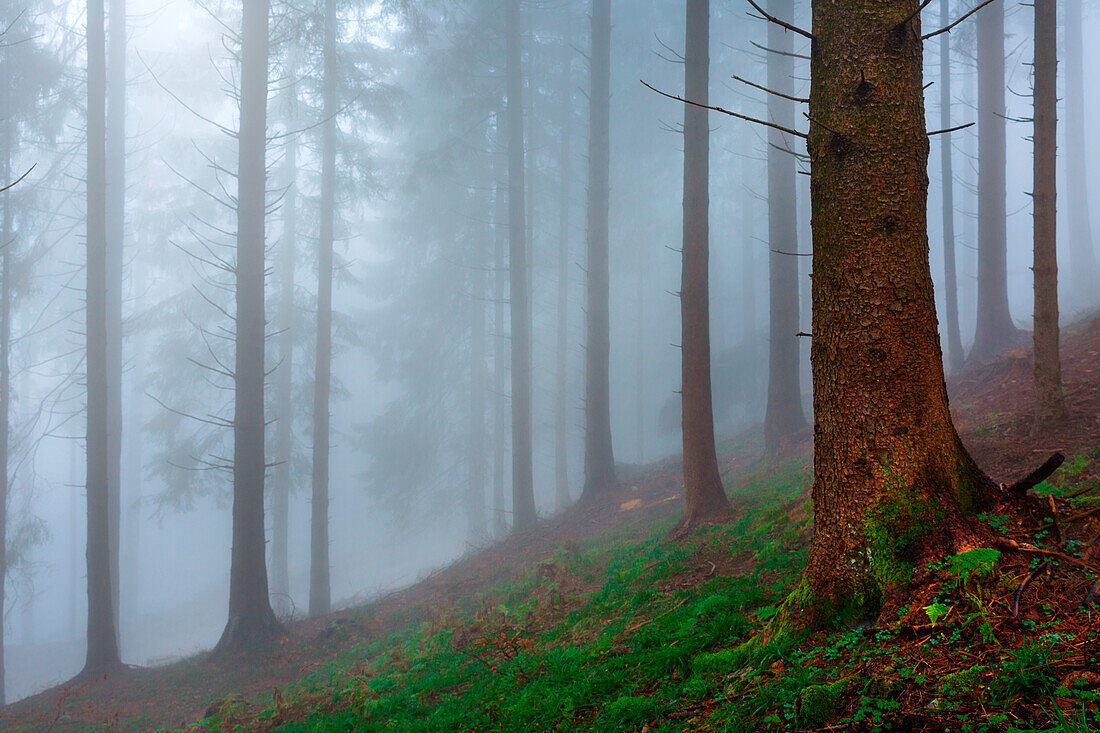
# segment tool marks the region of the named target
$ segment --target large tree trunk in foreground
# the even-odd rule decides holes
[[[87,436],[86,441],[87,553],[88,609],[86,659],[82,674],[86,676],[110,671],[121,666],[115,620],[111,546],[108,382],[107,311],[106,115],[105,110],[106,88],[105,39],[103,0],[89,0],[87,7],[87,227],[86,304]]]
[[[945,286],[944,298],[946,319],[947,361],[950,372],[956,373],[962,369],[965,354],[962,346],[959,319],[954,209],[953,153],[951,133],[944,133],[939,141],[941,154],[942,229],[944,254]],[[951,34],[939,35],[940,56],[940,129],[952,128],[951,116],[952,100],[951,67]],[[950,0],[940,0],[940,23],[944,27],[953,21],[950,15]]]
[[[807,424],[802,407],[799,374],[798,280],[797,241],[796,160],[787,150],[793,150],[793,143],[787,135],[773,128],[768,128],[768,143],[769,287],[770,321],[768,398],[765,419],[765,454],[773,458],[778,455],[784,439],[805,428]],[[768,87],[787,96],[793,95],[794,59],[787,54],[793,52],[792,34],[773,23],[768,23],[768,46],[778,52],[767,53]],[[795,128],[795,103],[773,94],[768,96],[768,118],[787,129]],[[769,0],[769,13],[778,18],[793,18],[794,0]]]
[[[965,514],[975,509],[988,480],[973,464],[957,436],[949,411],[929,264],[926,208],[928,143],[924,115],[919,0],[885,3],[878,0],[814,0],[812,82],[808,147],[812,162],[813,254],[813,362],[815,422],[813,505],[815,519],[808,568],[802,587],[791,596],[794,614],[812,622],[839,610],[862,616],[875,614],[892,588],[908,579],[909,570],[929,554],[951,552],[969,531]],[[909,16],[911,28],[898,27]]]
[[[108,426],[107,445],[112,596],[116,627],[120,629],[121,605],[121,573],[120,550],[121,508],[122,387],[122,306],[123,248],[125,229],[125,110],[125,98],[126,0],[110,0],[107,69],[106,195],[107,199],[106,225],[107,230],[107,336],[108,402]]]
[[[1035,431],[1040,432],[1065,419],[1067,415],[1062,386],[1059,346],[1060,338],[1058,292],[1056,184],[1057,139],[1057,0],[1034,0],[1035,26],[1034,90],[1034,178],[1033,191],[1034,213],[1034,328]]]
[[[582,499],[590,500],[614,488],[616,484],[615,466],[610,421],[610,367],[609,260],[610,76],[611,18],[610,0],[593,0],[591,21],[590,88],[590,134],[588,152],[589,174],[587,208],[586,312],[585,375],[585,478]]]
[[[995,2],[977,14],[979,95],[978,122],[979,133],[978,288],[976,332],[968,362],[978,364],[988,361],[1013,343],[1017,336],[1017,330],[1010,316],[1007,288],[1006,138],[1004,4]]]
[[[707,110],[697,106],[684,105],[684,175],[681,307],[682,329],[682,408],[683,474],[686,507],[680,527],[690,527],[706,517],[728,512],[730,508],[717,465],[712,402],[709,297],[709,125]],[[710,0],[687,0],[685,56],[685,98],[707,105],[709,97]]]
[[[311,616],[326,615],[331,609],[329,546],[330,388],[331,384],[333,247],[335,211],[336,97],[336,0],[325,0],[323,117],[325,121],[322,127],[322,156],[320,228],[318,246],[317,328],[316,335],[313,430],[311,521],[311,547],[309,612]]]
[[[1069,231],[1068,243],[1071,272],[1069,283],[1072,301],[1078,307],[1088,307],[1096,304],[1100,298],[1096,284],[1100,278],[1100,271],[1094,246],[1088,192],[1086,138],[1082,0],[1065,0],[1065,98],[1066,120],[1065,128],[1066,158],[1067,208]]]
[[[237,220],[235,382],[232,541],[228,622],[214,651],[216,656],[260,647],[281,632],[270,604],[265,553],[264,500],[265,461],[264,372],[265,327],[264,304],[265,252],[265,167],[269,0],[243,0],[241,56],[241,77]]]
[[[512,450],[513,532],[524,532],[533,529],[537,520],[533,485],[531,391],[531,346],[524,188],[525,163],[522,94],[521,38],[519,20],[520,0],[508,0],[506,11],[507,99],[508,154],[509,162],[509,251],[511,339]]]

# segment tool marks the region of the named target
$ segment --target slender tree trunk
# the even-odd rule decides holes
[[[610,79],[611,15],[610,0],[592,0],[590,72],[590,134],[588,151],[589,175],[587,210],[586,314],[585,479],[582,499],[593,499],[617,486],[610,420],[610,306],[609,279],[610,119]]]
[[[562,43],[561,124],[558,257],[556,370],[555,379],[555,501],[558,512],[566,509],[572,501],[569,487],[567,426],[568,398],[567,388],[568,350],[569,245],[570,241],[569,226],[570,218],[572,139],[572,50],[567,43]],[[572,23],[567,23],[566,40],[571,38]]]
[[[531,346],[524,188],[525,162],[524,145],[520,19],[520,0],[508,0],[506,9],[507,99],[508,156],[509,160],[509,250],[512,383],[512,456],[513,532],[525,532],[533,529],[537,520],[534,496],[532,467],[531,364]]]
[[[87,465],[87,551],[88,611],[86,659],[82,674],[91,675],[112,671],[121,665],[115,621],[111,545],[111,508],[109,442],[110,426],[107,327],[108,316],[107,293],[108,278],[106,172],[106,76],[104,11],[103,0],[89,0],[87,7],[87,227],[86,304],[87,434],[86,443]]]
[[[313,460],[311,518],[311,551],[309,611],[311,616],[329,614],[331,607],[329,552],[329,461],[332,301],[333,244],[335,211],[336,97],[336,0],[325,0],[324,71],[324,123],[322,127],[322,163],[320,229],[318,256],[317,330],[313,427]]]
[[[264,304],[265,257],[266,117],[269,0],[243,0],[237,219],[236,302],[233,529],[228,623],[214,651],[215,657],[262,646],[282,632],[269,601],[265,551],[264,502],[265,459],[264,372],[265,327]]]
[[[756,279],[754,249],[757,243],[755,237],[755,221],[752,198],[753,194],[749,188],[750,177],[748,161],[743,159],[742,164],[741,217],[742,223],[743,241],[741,253],[742,257],[743,321],[744,341],[745,345],[753,344],[756,331]]]
[[[959,317],[954,216],[954,193],[952,137],[950,133],[945,133],[940,138],[942,193],[942,218],[945,278],[945,304],[948,365],[950,373],[958,373],[962,368],[965,354],[962,347]],[[951,71],[951,34],[939,35],[940,53],[940,129],[951,129],[952,86]],[[945,26],[952,22],[950,11],[950,0],[940,0],[940,23]]]
[[[479,242],[475,249],[476,258],[471,272],[470,329],[471,336],[470,351],[470,385],[469,470],[469,492],[467,504],[468,527],[467,531],[468,543],[475,547],[483,545],[488,537],[485,496],[486,472],[485,458],[486,426],[485,418],[486,402],[486,295],[486,274],[488,267],[488,258],[483,256],[487,249]]]
[[[862,617],[874,616],[911,571],[931,557],[957,551],[961,540],[976,539],[964,515],[976,509],[990,482],[972,463],[957,435],[949,412],[928,255],[927,218],[927,163],[929,147],[924,112],[919,0],[884,3],[879,0],[813,0],[814,53],[811,68],[810,118],[808,147],[812,165],[813,251],[813,356],[815,424],[813,506],[815,519],[808,569],[802,586],[791,595],[784,612],[788,620],[814,623],[841,609]]]
[[[979,131],[978,292],[977,317],[975,337],[969,361],[977,365],[987,361],[1012,344],[1018,333],[1010,315],[1007,288],[1006,138],[1004,4],[995,2],[977,14],[979,95],[978,122]]]
[[[505,490],[505,469],[507,420],[506,397],[506,373],[508,369],[506,351],[510,340],[505,337],[505,273],[508,268],[504,233],[508,214],[507,198],[504,194],[504,187],[498,174],[496,180],[494,226],[494,260],[496,271],[493,278],[494,325],[493,385],[494,395],[493,480],[493,497],[494,531],[498,537],[504,535],[508,530]],[[497,114],[497,128],[499,135],[503,114]]]
[[[11,190],[2,192],[2,221],[0,225],[0,705],[6,704],[4,642],[5,611],[7,607],[5,593],[8,567],[7,548],[7,529],[9,498],[9,475],[10,397],[11,381],[10,360],[12,300],[11,275],[11,261],[13,253]],[[6,187],[11,181],[11,167],[13,136],[10,118],[1,119],[0,179]],[[3,78],[0,82],[0,103],[3,109],[10,109],[10,84],[8,63],[3,63]]]
[[[142,406],[144,374],[140,337],[136,335],[129,340],[137,357],[134,362],[129,398],[126,410],[128,429],[126,436],[122,465],[126,478],[123,482],[121,557],[123,583],[121,596],[125,604],[120,616],[130,635],[137,634],[137,624],[140,617],[141,592],[140,559],[142,468],[142,427],[143,421]],[[140,270],[135,273],[134,282],[144,282]]]
[[[684,179],[681,305],[682,333],[682,422],[685,513],[680,522],[680,529],[691,527],[703,519],[728,512],[730,507],[717,466],[712,403],[709,300],[709,123],[706,109],[691,105],[684,105]],[[707,105],[709,98],[710,0],[686,0],[685,98]]]
[[[298,138],[293,134],[286,142],[284,162],[284,179],[287,187],[282,205],[283,229],[279,260],[280,282],[279,307],[279,349],[280,363],[277,375],[275,401],[279,411],[275,440],[277,465],[275,469],[272,503],[271,581],[275,607],[283,614],[291,610],[288,555],[289,531],[289,503],[293,477],[294,419],[293,379],[294,375],[294,341],[296,332],[295,287],[295,271],[297,252],[297,211],[298,207],[297,168]],[[290,72],[292,80],[286,92],[288,128],[296,128],[298,119],[297,106],[296,65],[292,65]]]
[[[1059,345],[1060,340],[1058,295],[1056,166],[1057,162],[1057,0],[1034,0],[1035,24],[1034,93],[1034,177],[1033,193],[1034,209],[1034,368],[1036,411],[1034,429],[1038,434],[1068,417],[1062,387]]]
[[[792,143],[785,134],[769,127],[768,166],[769,273],[770,324],[768,401],[765,417],[765,454],[772,459],[778,455],[785,439],[807,426],[802,407],[799,376],[798,305],[798,261],[792,254],[798,251],[797,235],[796,160],[787,150],[793,150]],[[779,53],[767,53],[768,87],[783,94],[793,95],[793,57],[785,54],[793,52],[793,35],[773,23],[768,23],[768,46]],[[773,94],[768,96],[768,118],[787,128],[795,127],[794,102]],[[776,17],[793,18],[794,0],[768,0],[769,13]]]
[[[125,225],[125,128],[126,0],[110,0],[107,69],[107,136],[106,140],[107,162],[106,182],[107,210],[107,273],[108,463],[109,508],[112,596],[116,627],[121,631],[121,593],[120,532],[121,526],[122,369],[122,292]]]
[[[1071,276],[1068,283],[1073,303],[1078,307],[1087,307],[1097,303],[1097,283],[1100,278],[1100,271],[1094,246],[1088,190],[1085,112],[1085,97],[1082,0],[1065,0],[1065,99],[1066,119],[1065,123],[1067,200],[1069,235],[1068,240]]]

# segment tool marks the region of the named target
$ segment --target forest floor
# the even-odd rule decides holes
[[[1100,723],[1100,646],[1093,627],[1100,619],[1085,600],[1097,575],[1100,520],[1100,474],[1100,317],[1063,331],[1063,371],[1072,422],[1039,440],[1030,435],[1031,354],[1024,348],[950,381],[956,425],[977,460],[996,481],[1014,481],[1058,449],[1069,457],[1062,469],[1032,492],[1054,511],[1023,516],[993,511],[980,517],[998,531],[1037,550],[1007,553],[981,548],[947,558],[927,573],[934,578],[897,616],[860,628],[839,628],[745,653],[742,643],[760,630],[802,571],[810,538],[810,436],[777,465],[761,465],[758,430],[721,443],[721,468],[736,511],[730,522],[702,528],[679,542],[666,539],[682,508],[679,459],[623,470],[623,484],[612,497],[543,522],[535,532],[496,543],[370,604],[291,624],[281,644],[263,656],[216,664],[203,655],[171,665],[59,686],[0,710],[0,729],[33,731],[97,729],[334,730],[641,730],[1091,730]]]

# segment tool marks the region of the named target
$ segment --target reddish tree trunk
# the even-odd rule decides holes
[[[927,164],[929,145],[925,126],[919,0],[885,3],[875,0],[813,0],[814,43],[808,148],[812,163],[813,269],[814,482],[812,496],[815,520],[809,562],[803,586],[790,597],[787,617],[817,622],[831,612],[845,610],[854,615],[872,615],[924,557],[954,551],[975,536],[964,516],[977,507],[990,481],[974,466],[957,435],[949,412],[928,256],[927,217]]]
[[[978,278],[977,319],[974,342],[968,360],[974,364],[980,364],[994,357],[1015,341],[1018,333],[1010,315],[1007,290],[1006,138],[1004,4],[995,1],[977,14],[979,95],[978,118],[979,137]]]
[[[769,373],[768,396],[765,418],[765,454],[772,458],[777,457],[785,438],[806,428],[807,424],[802,406],[799,373],[798,281],[797,240],[796,159],[785,150],[794,150],[788,135],[769,127],[767,156],[768,162],[769,277]],[[793,95],[794,57],[785,54],[793,52],[792,34],[773,23],[768,23],[768,45],[778,53],[767,53],[768,88],[789,96]],[[795,127],[795,103],[773,94],[768,96],[768,115],[770,120],[790,129]],[[768,6],[771,16],[793,19],[794,0],[770,0]]]
[[[1034,213],[1034,369],[1036,410],[1034,428],[1038,434],[1065,419],[1067,415],[1062,386],[1059,346],[1060,339],[1058,294],[1056,182],[1057,138],[1057,0],[1034,0],[1035,26],[1034,91],[1034,180],[1033,191]]]
[[[686,505],[680,528],[689,527],[708,517],[728,512],[730,507],[717,466],[712,405],[709,296],[709,128],[707,110],[693,105],[684,105],[684,172],[682,282],[681,287],[683,473]],[[705,104],[709,101],[709,60],[710,0],[687,0],[685,56],[685,98]]]

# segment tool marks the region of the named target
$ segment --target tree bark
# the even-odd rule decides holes
[[[730,508],[717,465],[712,401],[709,297],[709,124],[707,110],[693,105],[684,105],[684,174],[681,308],[682,330],[682,423],[685,512],[678,527],[686,529],[705,519],[727,513]],[[685,98],[704,104],[709,104],[709,64],[710,0],[686,0],[685,81]]]
[[[335,210],[336,100],[336,29],[337,21],[335,0],[325,0],[323,117],[320,227],[318,249],[317,329],[313,415],[313,445],[311,523],[311,550],[309,612],[311,616],[326,615],[331,609],[329,542],[329,506],[330,412],[333,250]]]
[[[954,193],[952,141],[951,132],[940,136],[943,246],[944,253],[945,287],[944,298],[945,306],[948,366],[950,372],[956,373],[962,370],[965,353],[962,345],[959,317],[954,214]],[[948,129],[953,126],[951,120],[952,94],[951,61],[951,35],[946,33],[939,36],[940,52],[940,129]],[[950,0],[940,0],[940,24],[945,27],[953,20],[950,13]]]
[[[610,345],[609,260],[610,88],[611,15],[610,0],[592,0],[590,71],[590,133],[588,151],[589,173],[587,204],[585,415],[585,478],[582,500],[591,500],[616,487],[616,477],[610,418]]]
[[[978,279],[977,320],[974,342],[968,359],[971,364],[980,364],[994,357],[1015,341],[1018,332],[1010,316],[1007,289],[1006,134],[1004,4],[995,2],[977,13],[979,98],[978,113],[979,142]]]
[[[508,0],[506,9],[507,107],[509,174],[509,264],[512,380],[512,456],[513,532],[525,532],[534,528],[537,518],[534,496],[532,466],[531,363],[530,308],[529,301],[524,189],[525,162],[523,118],[520,18],[520,0]]]
[[[1057,0],[1034,0],[1035,26],[1034,54],[1034,173],[1033,193],[1034,211],[1034,325],[1035,433],[1040,433],[1067,418],[1061,379],[1057,249],[1057,186],[1056,181],[1057,147]]]
[[[86,313],[87,427],[86,448],[87,470],[87,569],[88,591],[87,644],[83,675],[96,675],[112,671],[121,665],[114,611],[114,586],[112,579],[110,464],[108,457],[110,429],[108,363],[106,144],[106,76],[104,11],[103,0],[90,0],[87,4],[87,116]]]
[[[277,376],[275,403],[279,412],[275,440],[277,465],[274,472],[272,504],[271,581],[275,607],[285,613],[291,609],[290,596],[288,550],[289,522],[289,502],[293,477],[292,465],[294,445],[294,405],[293,392],[294,360],[293,347],[297,325],[294,301],[297,247],[297,210],[298,206],[297,167],[298,138],[295,134],[287,139],[284,161],[284,177],[287,187],[282,205],[283,227],[279,261],[280,292],[279,297],[279,349],[280,363]],[[298,122],[297,107],[296,64],[290,66],[291,81],[286,92],[287,127],[296,129]]]
[[[228,622],[214,651],[216,657],[260,647],[282,633],[269,601],[265,551],[264,505],[265,458],[264,381],[265,318],[264,289],[265,265],[266,108],[268,49],[268,0],[243,0],[241,46],[240,130],[238,136],[238,176],[236,290],[236,311],[232,544]]]
[[[768,153],[769,285],[770,321],[768,398],[765,419],[765,455],[773,459],[778,455],[785,439],[808,426],[802,407],[799,376],[798,305],[798,258],[781,252],[794,253],[798,251],[797,233],[796,162],[794,156],[784,151],[793,149],[792,143],[785,134],[773,128],[768,128]],[[793,52],[793,35],[774,23],[768,23],[768,46],[779,53],[767,53],[768,88],[783,94],[793,95],[794,57],[785,54]],[[767,96],[769,119],[789,129],[795,126],[795,103],[772,94]],[[768,0],[769,13],[779,18],[793,18],[794,0]]]
[[[121,574],[120,551],[121,508],[122,385],[122,294],[125,223],[126,160],[125,139],[126,96],[125,92],[126,24],[126,0],[110,0],[107,69],[106,195],[107,199],[107,324],[108,422],[107,446],[112,597],[116,627],[121,632]]]
[[[919,0],[885,3],[875,0],[814,0],[809,145],[812,170],[813,268],[814,481],[812,495],[815,522],[808,566],[802,586],[788,599],[786,619],[814,623],[837,611],[855,617],[871,617],[923,559],[951,552],[975,535],[965,516],[976,509],[991,483],[972,462],[956,434],[949,411],[928,255],[927,218],[927,164],[929,148],[924,111]]]
[[[1089,307],[1097,302],[1097,282],[1100,278],[1100,271],[1094,246],[1088,190],[1085,112],[1085,101],[1082,0],[1066,0],[1065,5],[1065,140],[1067,148],[1066,166],[1069,261],[1071,265],[1070,289],[1073,303],[1078,307]]]

